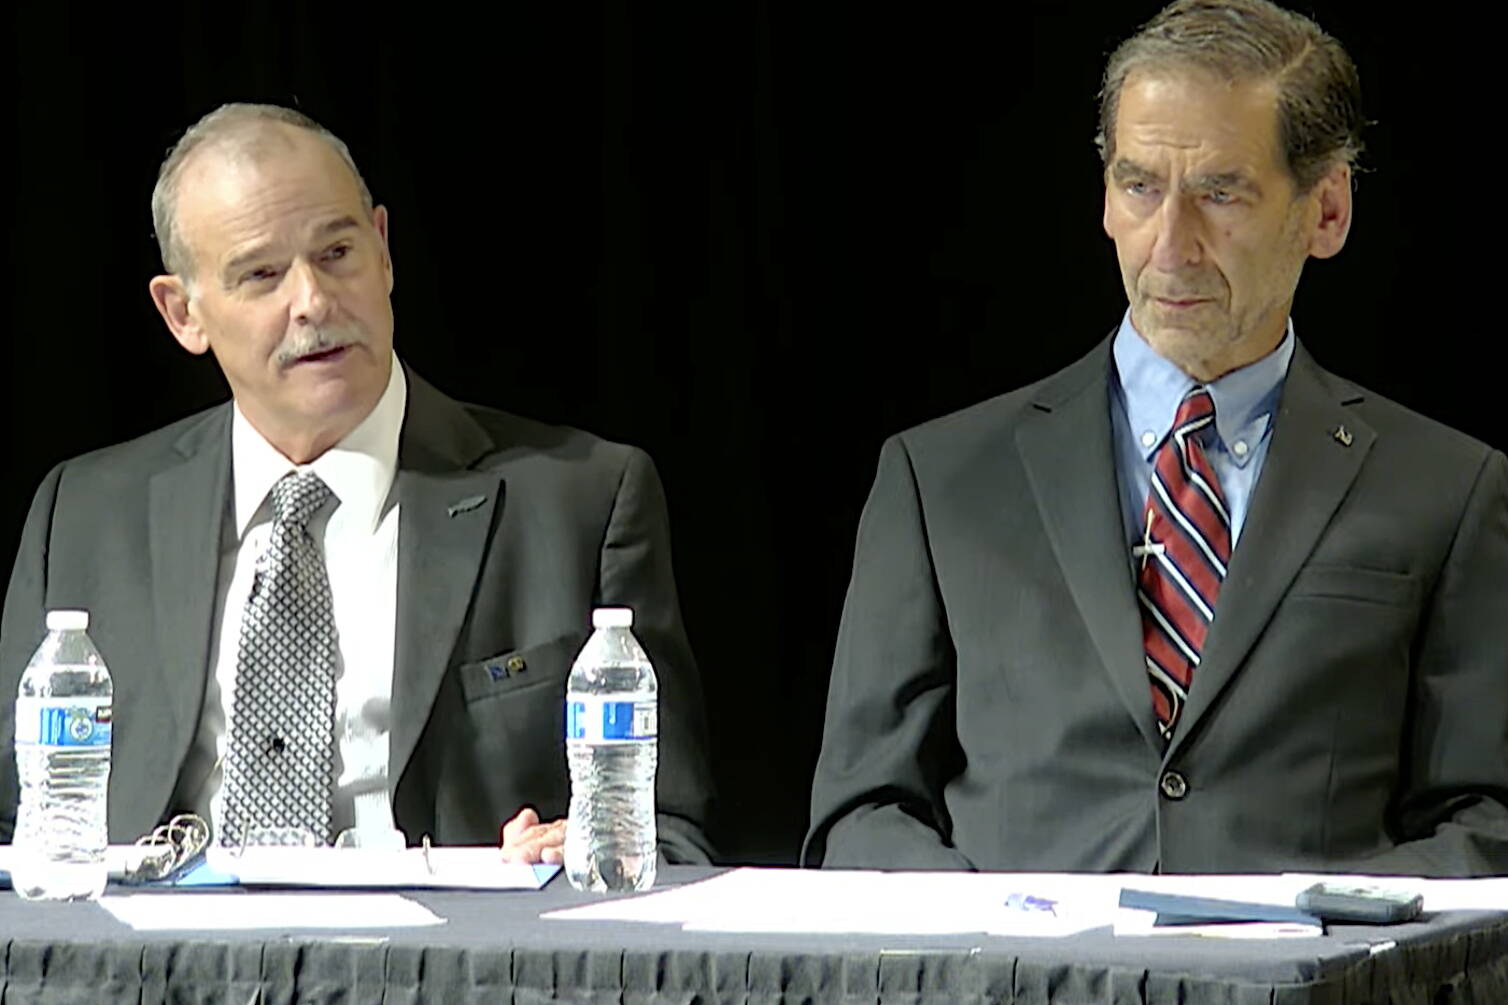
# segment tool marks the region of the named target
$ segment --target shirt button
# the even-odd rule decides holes
[[[1140,439],[1142,446],[1146,448],[1150,448],[1155,444],[1157,437],[1153,431],[1149,430],[1142,433]]]
[[[1236,441],[1232,446],[1233,452],[1239,457],[1244,457],[1247,453],[1248,447],[1245,441]]]
[[[1184,798],[1188,789],[1186,779],[1179,772],[1170,770],[1163,774],[1159,783],[1161,791],[1168,799],[1176,801]]]

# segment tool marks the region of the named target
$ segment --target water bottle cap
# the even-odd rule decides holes
[[[74,630],[86,630],[89,622],[89,613],[84,610],[51,610],[46,613],[46,626],[49,631]]]
[[[627,628],[632,626],[633,620],[633,614],[632,609],[624,607],[604,607],[594,609],[592,619],[594,628],[620,627]]]

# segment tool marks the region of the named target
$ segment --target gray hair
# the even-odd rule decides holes
[[[1340,43],[1309,18],[1264,0],[1177,0],[1160,11],[1112,53],[1107,63],[1100,98],[1099,130],[1095,140],[1106,165],[1114,156],[1115,123],[1121,89],[1132,71],[1197,68],[1229,81],[1270,81],[1276,84],[1279,138],[1289,172],[1299,192],[1307,192],[1339,161],[1355,168],[1363,147],[1361,133],[1363,126],[1360,83],[1355,65]]]
[[[369,219],[373,213],[373,201],[369,190],[346,144],[327,129],[300,111],[269,104],[227,103],[208,113],[187,129],[183,135],[169,150],[159,170],[151,201],[154,229],[164,267],[168,272],[188,278],[191,256],[178,231],[176,218],[180,179],[185,165],[195,151],[208,145],[222,143],[253,144],[256,133],[270,124],[283,124],[312,132],[328,143],[350,170],[358,187],[363,208]]]

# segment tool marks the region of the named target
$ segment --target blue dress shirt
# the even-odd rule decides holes
[[[1142,540],[1153,458],[1169,434],[1181,399],[1198,382],[1154,351],[1133,327],[1128,309],[1112,346],[1115,368],[1110,407],[1118,483],[1129,548]],[[1272,422],[1293,353],[1295,338],[1291,318],[1284,338],[1272,353],[1207,385],[1215,405],[1215,423],[1200,432],[1200,443],[1220,483],[1232,525],[1232,548],[1238,542],[1250,500],[1262,468],[1271,436]]]

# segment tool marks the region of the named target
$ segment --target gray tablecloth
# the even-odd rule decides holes
[[[1508,914],[1448,912],[1405,927],[1336,927],[1323,939],[1244,941],[1169,937],[1117,939],[1102,930],[1064,939],[1007,939],[980,935],[905,937],[685,933],[675,926],[544,921],[541,912],[589,900],[558,878],[540,893],[407,892],[448,921],[444,926],[341,934],[296,931],[137,933],[94,904],[32,904],[0,891],[0,1003],[62,1002],[467,1002],[779,1005],[806,1003],[941,1005],[980,1003],[1102,1003],[1106,1005],[1292,1005],[1297,1003],[1411,1005],[1463,1002],[1508,1005]],[[717,870],[678,867],[663,870],[661,887],[711,875]]]

